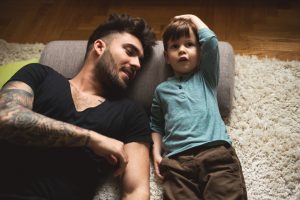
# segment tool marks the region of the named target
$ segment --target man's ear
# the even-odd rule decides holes
[[[94,48],[95,52],[99,55],[102,55],[106,48],[106,45],[104,41],[100,39],[97,39],[94,43]]]
[[[169,59],[167,52],[167,51],[164,50],[164,54],[165,60],[167,64],[170,64]]]

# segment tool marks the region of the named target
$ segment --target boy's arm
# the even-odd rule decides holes
[[[186,18],[191,20],[196,26],[198,30],[199,39],[200,47],[201,47],[200,54],[200,69],[203,73],[205,79],[214,90],[217,87],[219,79],[219,53],[218,42],[217,38],[214,33],[210,30],[209,30],[207,25],[200,19],[197,16],[188,14],[186,15],[182,15],[174,17],[177,18]]]
[[[212,89],[216,89],[219,81],[219,73],[220,68],[219,63],[219,52],[218,41],[214,33],[211,31],[207,29],[203,29],[198,31],[201,48],[200,63],[200,70],[201,70],[206,81],[210,86]]]
[[[61,121],[55,120],[32,111],[32,109],[34,98],[34,93],[30,86],[29,86],[23,82],[17,81],[10,81],[0,90],[0,140],[5,140],[11,143],[22,145],[37,146],[60,147],[81,147],[86,146],[99,156],[103,156],[111,161],[120,163],[120,169],[115,173],[120,174],[125,170],[127,162],[127,157],[124,148],[124,144],[121,142],[89,130],[78,127]]]
[[[165,124],[164,121],[164,117],[162,105],[161,101],[159,97],[159,91],[158,87],[157,87],[154,93],[151,108],[150,126],[153,132],[151,134],[153,142],[152,149],[153,162],[155,173],[159,179],[163,178],[161,174],[160,175],[159,165],[162,159],[162,138],[161,133],[163,133]]]
[[[155,173],[156,174],[158,178],[163,179],[163,177],[160,172],[159,166],[162,160],[162,138],[160,133],[154,132],[152,134],[152,138],[153,142],[154,142],[152,151],[153,161]]]

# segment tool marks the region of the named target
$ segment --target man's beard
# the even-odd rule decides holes
[[[122,97],[125,93],[125,89],[127,88],[127,83],[119,77],[119,72],[117,68],[116,64],[111,54],[108,49],[104,51],[104,52],[100,59],[95,68],[94,75],[95,80],[99,82],[101,85],[104,91],[104,96],[109,99]]]

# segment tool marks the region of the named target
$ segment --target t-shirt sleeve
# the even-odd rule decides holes
[[[200,71],[202,72],[205,79],[214,90],[217,87],[219,79],[219,54],[218,41],[216,35],[210,29],[206,28],[202,29],[201,28],[198,32],[200,45],[201,46],[200,67]]]
[[[44,81],[48,73],[48,67],[42,65],[37,63],[32,63],[27,65],[26,65],[16,72],[7,82],[7,83],[11,81],[20,81],[25,83],[31,87],[33,91],[36,91],[37,87]]]
[[[125,142],[123,143],[138,142],[142,142],[150,144],[152,144],[151,132],[149,124],[149,119],[145,111],[141,105],[137,103],[132,103],[127,107],[126,118],[126,132],[127,132],[126,136],[123,141]]]

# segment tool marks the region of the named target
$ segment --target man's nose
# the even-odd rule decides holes
[[[135,70],[139,70],[141,68],[140,59],[137,57],[132,57],[130,61],[130,65],[134,67],[135,68],[137,69]]]

